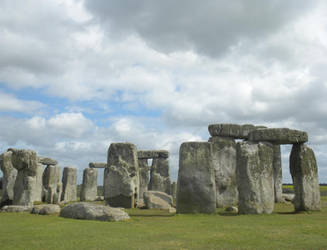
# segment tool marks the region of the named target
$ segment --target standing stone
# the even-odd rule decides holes
[[[60,199],[62,191],[62,185],[60,179],[60,170],[59,166],[54,166],[50,165],[45,168],[45,169],[43,173],[42,182],[43,180],[43,201],[52,204],[56,204],[60,202]]]
[[[313,150],[304,144],[294,144],[291,151],[290,160],[290,169],[293,181],[294,187],[295,195],[293,203],[296,211],[320,210],[320,192],[318,176],[318,169],[315,156]]]
[[[212,158],[215,175],[216,189],[216,197],[217,207],[226,207],[233,206],[237,205],[238,201],[238,194],[236,176],[236,143],[232,138],[212,137],[208,141],[212,143]]]
[[[97,196],[97,179],[98,173],[96,168],[85,168],[83,172],[83,180],[80,198],[81,201],[92,201],[96,200]]]
[[[13,167],[12,162],[12,152],[6,152],[0,155],[0,167],[3,173],[2,182],[2,196],[0,204],[0,208],[4,205],[11,205],[14,197],[14,186],[17,174],[17,170]]]
[[[154,158],[152,162],[151,171],[150,175],[149,190],[165,192],[166,194],[170,194],[170,188],[171,182],[170,184],[169,166],[169,162],[168,158]]]
[[[61,198],[62,201],[67,202],[72,201],[76,201],[77,199],[77,169],[72,167],[65,167],[63,171],[62,182],[63,188]]]
[[[177,187],[177,213],[214,213],[216,210],[216,196],[215,177],[212,162],[212,144],[207,142],[185,142],[180,147],[178,180]]]
[[[14,187],[14,196],[13,205],[21,205],[28,206],[33,205],[33,201],[41,201],[42,189],[42,165],[38,163],[38,158],[36,152],[29,150],[17,150],[12,150],[12,162],[14,167],[18,170],[16,179]]]
[[[138,201],[139,197],[139,170],[137,154],[137,149],[135,145],[130,143],[112,143],[108,150],[108,158],[107,167],[104,172],[104,197],[106,201],[110,206],[117,207],[131,208],[135,207]]]
[[[170,194],[173,198],[174,201],[176,201],[177,187],[177,183],[176,182],[172,182],[171,185],[171,194]]]
[[[140,199],[143,199],[143,194],[148,190],[149,178],[149,172],[148,159],[138,159],[139,171],[140,185],[139,189],[139,193]]]
[[[279,203],[282,202],[283,202],[282,193],[282,171],[281,154],[281,150],[280,145],[273,145],[273,170],[274,182],[274,186],[275,202]]]
[[[240,214],[251,214],[272,213],[274,206],[274,191],[273,168],[272,164],[273,162],[273,151],[272,146],[262,143],[241,142],[237,144],[237,177],[239,196],[239,203],[238,208]]]

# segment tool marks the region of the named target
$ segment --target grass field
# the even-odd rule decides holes
[[[126,211],[132,216],[128,222],[104,222],[66,219],[55,216],[44,216],[25,213],[20,214],[10,213],[0,213],[0,249],[128,249],[327,249],[327,197],[322,197],[322,211],[309,213],[293,213],[293,206],[289,204],[277,204],[274,213],[270,215],[239,215],[225,213],[218,209],[216,214],[210,215],[197,214],[193,215],[171,215],[164,211],[132,209]]]

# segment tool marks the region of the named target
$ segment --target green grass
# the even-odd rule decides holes
[[[124,222],[104,222],[66,219],[55,216],[45,216],[28,214],[0,213],[0,249],[139,249],[327,249],[327,197],[322,197],[323,208],[321,212],[303,213],[292,214],[293,208],[292,204],[277,204],[274,213],[270,215],[246,215],[238,216],[225,213],[218,209],[216,214],[210,215],[197,214],[193,215],[172,215],[160,210],[150,210],[130,209],[126,210],[131,216],[131,220]]]

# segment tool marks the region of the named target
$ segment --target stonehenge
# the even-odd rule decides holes
[[[320,210],[320,195],[317,163],[313,150],[307,146],[308,136],[307,132],[286,128],[270,128],[248,124],[212,124],[207,127],[210,135],[208,141],[190,142],[185,142],[181,144],[179,152],[179,165],[177,182],[171,182],[169,163],[169,152],[165,150],[137,150],[136,144],[128,143],[111,143],[107,151],[107,162],[90,162],[88,168],[84,168],[80,194],[80,201],[97,201],[98,173],[102,168],[104,173],[103,180],[105,206],[128,208],[142,207],[149,208],[173,209],[173,201],[176,202],[176,213],[216,213],[216,208],[233,209],[239,214],[269,214],[273,212],[275,203],[289,201],[293,203],[295,211],[313,211]],[[38,156],[36,152],[32,150],[10,148],[0,155],[0,168],[2,172],[2,194],[0,208],[6,206],[4,210],[13,211],[20,210],[24,211],[25,207],[31,208],[35,202],[41,201],[48,204],[47,208],[55,204],[77,201],[77,168],[71,167],[63,168],[62,179],[57,160],[47,157]],[[289,165],[294,187],[294,196],[282,193],[282,175],[281,148],[282,144],[293,144],[289,159]],[[85,203],[82,203],[75,208],[84,210],[90,207]],[[44,213],[41,207],[35,207],[35,213],[40,214]],[[97,210],[106,211],[101,207],[93,207]]]

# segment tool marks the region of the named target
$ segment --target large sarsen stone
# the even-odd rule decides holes
[[[239,196],[239,203],[238,208],[240,214],[249,214],[272,213],[274,206],[274,195],[273,162],[273,150],[272,145],[267,145],[262,143],[241,142],[237,144],[237,177]]]
[[[81,191],[80,200],[83,201],[92,201],[96,200],[97,196],[97,179],[98,173],[96,168],[85,168],[83,172],[83,181]]]
[[[63,187],[62,191],[61,200],[65,202],[74,201],[78,200],[77,199],[77,169],[73,167],[65,167],[63,171],[62,182]]]
[[[318,176],[318,170],[315,156],[313,150],[304,144],[294,144],[291,151],[290,160],[290,168],[294,186],[295,196],[293,202],[296,211],[316,210],[320,210],[320,192]]]
[[[179,167],[177,189],[177,213],[214,213],[216,210],[216,194],[215,177],[212,162],[212,144],[208,142],[185,142],[180,146]]]
[[[2,195],[0,203],[0,207],[3,205],[11,204],[13,200],[14,196],[14,186],[17,174],[17,170],[13,167],[12,162],[12,152],[9,151],[4,153],[0,155],[0,167],[3,173],[2,182]]]
[[[294,130],[286,128],[269,128],[265,129],[258,129],[253,131],[249,133],[249,141],[257,141],[255,142],[265,141],[270,142],[274,144],[292,144],[303,143],[308,141],[308,136],[306,132],[297,130]]]

